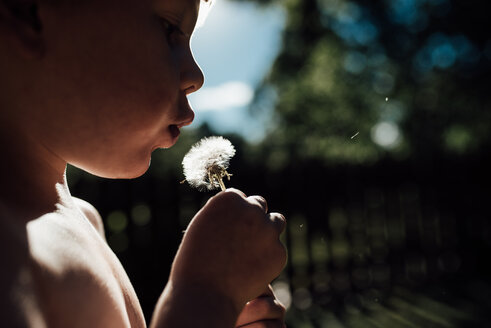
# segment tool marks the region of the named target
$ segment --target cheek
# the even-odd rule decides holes
[[[148,16],[121,11],[92,13],[61,16],[65,21],[43,27],[49,38],[44,70],[40,75],[39,99],[48,99],[45,108],[52,108],[52,112],[43,119],[43,127],[49,127],[52,132],[51,141],[67,160],[95,174],[110,177],[124,177],[137,176],[147,169],[152,147],[174,115],[177,107],[179,92],[179,67],[165,40],[159,24]],[[55,117],[63,117],[56,122],[51,119]]]
[[[46,27],[55,39],[49,44],[50,58],[48,70],[53,78],[52,88],[57,90],[59,95],[65,95],[68,100],[77,99],[92,106],[97,105],[104,107],[137,107],[139,111],[148,107],[152,107],[161,102],[171,102],[176,100],[179,89],[179,70],[178,63],[170,51],[158,21],[141,8],[141,12],[134,13],[127,10],[102,11],[97,13],[81,13],[58,24],[64,27],[61,31],[57,26]]]

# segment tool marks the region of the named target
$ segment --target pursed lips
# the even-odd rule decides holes
[[[178,119],[176,119],[177,123],[176,124],[172,124],[169,126],[169,130],[171,135],[173,139],[176,139],[180,134],[180,128],[190,125],[193,121],[195,116],[194,112],[190,106],[186,97],[182,97],[180,102],[179,111],[181,113],[185,114],[182,118]]]
[[[178,128],[189,125],[193,122],[195,115],[195,114],[190,105],[186,97],[187,96],[181,96],[181,98],[179,102],[179,112],[182,116],[182,118],[178,118],[177,121],[180,122],[176,124]]]

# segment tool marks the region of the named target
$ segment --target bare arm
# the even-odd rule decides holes
[[[208,288],[196,286],[185,286],[182,288],[175,288],[170,282],[166,287],[157,304],[151,323],[150,328],[162,328],[166,327],[185,328],[197,327],[210,328],[232,328],[237,320],[238,312],[233,303],[224,296],[209,290]]]
[[[230,190],[218,194],[209,201],[190,223],[173,264],[169,281],[156,307],[150,328],[166,328],[170,327],[183,328],[193,327],[208,328],[234,328],[239,314],[248,301],[261,295],[267,287],[269,282],[279,274],[286,260],[286,252],[278,238],[284,227],[284,218],[276,213],[268,213],[266,201],[260,197],[247,197],[237,190]]]

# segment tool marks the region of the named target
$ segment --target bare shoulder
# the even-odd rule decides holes
[[[30,268],[30,256],[25,225],[17,224],[13,218],[0,212],[0,265],[2,268],[0,271],[0,322],[7,327],[38,327],[42,328],[46,326],[35,290],[35,281]]]
[[[58,211],[44,215],[30,222],[27,228],[30,254],[32,258],[32,271],[36,281],[37,290],[49,327],[68,327],[73,328],[92,327],[111,328],[142,327],[144,321],[142,312],[135,294],[120,263],[105,241],[100,238],[90,222],[97,222],[96,212],[85,202],[77,201],[77,207],[60,208]],[[129,317],[129,309],[133,304],[132,312],[137,314],[133,317]]]
[[[137,297],[123,268],[117,258],[92,226],[102,228],[100,217],[92,206],[86,202],[76,200],[76,207],[60,207],[56,212],[47,213],[22,224],[15,216],[8,220],[3,218],[0,212],[0,312],[0,326],[25,328],[29,327],[50,328],[67,327],[74,328],[95,327],[100,328],[145,327],[144,319]]]
[[[103,222],[101,217],[99,213],[95,207],[93,205],[88,202],[84,200],[79,198],[73,197],[75,203],[89,221],[91,222],[94,227],[105,240],[105,235]]]

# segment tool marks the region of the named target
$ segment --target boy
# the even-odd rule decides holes
[[[0,326],[8,327],[144,327],[145,323],[137,297],[120,263],[105,242],[101,218],[91,205],[70,195],[64,173],[68,162],[96,175],[111,178],[132,178],[143,174],[148,167],[153,149],[171,147],[177,140],[180,128],[191,123],[194,115],[185,96],[201,88],[203,77],[191,54],[189,42],[198,14],[199,0],[0,0],[0,139],[2,150],[0,169]],[[211,198],[190,223],[174,261],[168,283],[155,309],[150,327],[283,327],[284,309],[275,299],[267,284],[279,274],[285,262],[286,253],[278,238],[285,225],[283,215],[268,212],[266,201],[258,196],[247,197],[238,190],[228,190]]]

